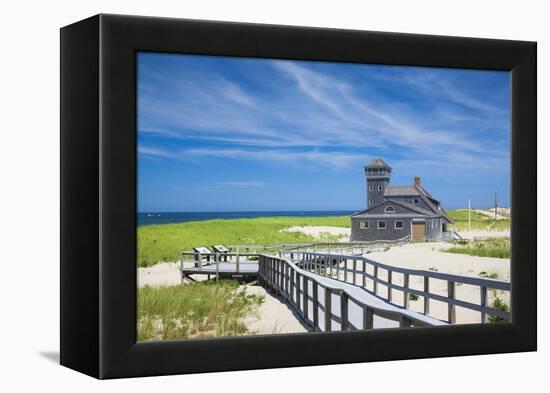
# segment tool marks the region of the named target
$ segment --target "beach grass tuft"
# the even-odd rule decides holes
[[[168,340],[188,338],[230,336],[249,334],[243,321],[244,317],[253,312],[264,302],[265,297],[248,293],[244,290],[239,288],[238,282],[231,280],[197,282],[186,285],[159,287],[147,287],[139,288],[137,297],[138,303],[137,315],[138,319],[138,340]]]
[[[510,238],[492,238],[494,239],[479,240],[469,243],[456,242],[454,247],[444,250],[444,252],[484,257],[503,258],[510,258]]]

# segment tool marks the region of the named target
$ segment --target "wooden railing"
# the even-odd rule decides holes
[[[347,290],[320,281],[319,276],[300,268],[292,261],[279,257],[262,254],[259,258],[258,283],[281,297],[300,314],[303,320],[307,324],[315,331],[321,331],[367,329],[372,329],[375,315],[388,320],[398,321],[400,327],[421,326],[429,326],[433,325],[428,318],[416,318],[415,313],[407,312],[396,307],[391,308],[378,306],[369,302],[358,299]],[[356,305],[361,311],[360,323],[351,323],[349,316],[350,304]],[[337,310],[333,310],[333,299],[335,295],[339,300]],[[337,315],[334,311],[338,311]]]
[[[406,236],[400,239],[384,241],[385,240],[367,241],[341,242],[320,242],[298,243],[284,243],[268,245],[231,245],[227,246],[231,252],[247,252],[276,252],[286,250],[295,250],[314,251],[322,249],[330,250],[330,252],[335,252],[338,250],[356,250],[356,254],[363,253],[373,247],[378,247],[393,246],[404,243],[410,240],[410,236]]]
[[[210,266],[215,265],[216,277],[218,276],[220,262],[225,262],[235,264],[235,273],[239,275],[241,263],[254,262],[248,258],[252,257],[258,260],[260,253],[266,253],[266,252],[275,254],[287,250],[301,250],[308,251],[325,250],[331,253],[362,255],[368,250],[372,250],[372,246],[386,247],[390,245],[396,245],[407,241],[409,237],[407,237],[393,241],[352,242],[298,243],[285,243],[261,246],[249,245],[233,245],[227,246],[229,252],[223,252],[201,253],[197,251],[185,251],[180,253],[180,271],[184,272],[184,263],[191,263],[201,272],[204,266]]]
[[[511,313],[497,309],[488,306],[488,290],[492,289],[510,292],[511,288],[510,282],[499,280],[449,274],[432,271],[409,269],[383,264],[361,256],[319,253],[299,251],[281,251],[280,255],[289,259],[297,264],[300,268],[362,287],[366,289],[368,284],[372,288],[371,292],[379,297],[379,285],[387,288],[385,300],[392,304],[392,290],[402,291],[403,297],[403,308],[409,308],[409,295],[412,294],[424,297],[423,312],[426,316],[430,314],[430,299],[446,303],[448,308],[447,321],[452,324],[456,323],[456,306],[480,312],[480,322],[485,323],[489,314],[507,320],[511,320]],[[480,293],[480,303],[478,304],[456,298],[456,285],[466,284],[479,287]],[[442,280],[447,282],[447,297],[430,291],[430,279]],[[411,288],[410,283],[410,278],[415,276],[422,277],[423,285],[423,290]],[[395,274],[403,274],[403,285],[398,285],[392,280]],[[381,270],[387,271],[386,280],[380,277]]]
[[[235,273],[239,275],[241,268],[241,264],[255,262],[258,260],[249,260],[250,257],[259,258],[259,254],[255,253],[220,253],[204,254],[197,252],[182,252],[180,259],[180,271],[184,272],[184,262],[192,263],[201,272],[205,266],[215,266],[214,272],[217,278],[219,274],[220,263],[230,263],[235,264]],[[185,258],[187,257],[193,257],[191,258]]]

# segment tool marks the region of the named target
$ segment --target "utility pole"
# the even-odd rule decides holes
[[[497,191],[495,191],[495,198],[494,202],[495,212],[494,216],[495,220],[495,224],[497,220],[497,210],[498,206],[497,199]]]
[[[468,237],[470,241],[472,240],[471,235],[471,198],[469,198],[468,201]]]

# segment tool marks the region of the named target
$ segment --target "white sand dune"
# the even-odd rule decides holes
[[[351,233],[351,228],[346,228],[330,226],[294,226],[281,230],[284,232],[299,232],[312,237],[316,239],[321,239],[328,234],[329,235],[338,237],[341,242],[349,241]]]

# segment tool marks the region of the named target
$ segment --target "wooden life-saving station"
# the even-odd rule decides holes
[[[389,246],[396,246],[411,239],[407,237],[395,241],[375,242],[285,244],[266,246],[214,246],[212,250],[204,248],[181,253],[180,266],[182,280],[197,274],[204,274],[211,277],[250,278],[287,303],[312,331],[322,331],[367,329],[387,327],[436,326],[456,323],[456,308],[462,308],[478,312],[481,324],[487,322],[490,315],[506,320],[511,320],[511,313],[492,308],[488,304],[488,294],[489,290],[511,291],[511,284],[507,281],[450,274],[432,271],[403,268],[380,263],[368,258],[368,252]],[[456,285],[471,285],[479,288],[479,303],[456,297]],[[444,302],[447,307],[446,318],[436,318],[432,314],[429,307],[433,301]],[[435,280],[446,282],[446,295],[435,293],[429,284]],[[422,297],[422,307],[420,311],[411,309],[410,295]],[[422,289],[411,287],[412,279],[422,281]]]

